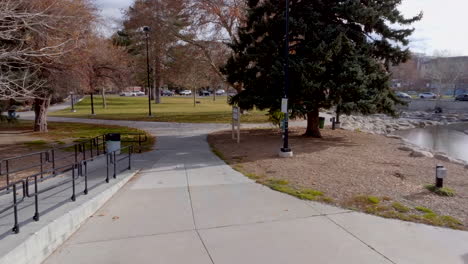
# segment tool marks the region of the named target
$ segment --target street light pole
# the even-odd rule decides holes
[[[74,92],[70,92],[71,104],[71,112],[76,112],[75,108],[74,107],[75,103],[74,96]]]
[[[95,115],[94,106],[94,92],[91,92],[90,96],[91,102],[91,115],[95,116],[93,115]]]
[[[289,145],[289,135],[288,126],[289,118],[288,103],[289,79],[289,47],[290,49],[289,42],[289,0],[286,0],[285,19],[285,49],[284,54],[285,58],[284,67],[285,82],[283,92],[282,104],[282,108],[284,115],[284,122],[283,126],[284,131],[283,136],[283,146],[281,149],[280,155],[286,157],[292,157],[292,151]]]
[[[149,34],[150,28],[147,26],[146,25],[143,29],[144,33],[145,31],[146,44],[146,48],[147,66],[147,82],[148,100],[148,116],[151,117],[152,117],[151,105],[151,94],[150,77],[150,71],[149,52]]]

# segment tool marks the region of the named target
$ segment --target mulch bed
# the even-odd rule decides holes
[[[275,129],[264,129],[242,130],[240,145],[232,140],[230,131],[217,132],[208,137],[209,143],[224,156],[225,160],[234,167],[263,179],[286,180],[292,187],[313,189],[321,191],[327,196],[333,198],[333,203],[348,208],[357,197],[368,196],[375,196],[388,203],[398,202],[410,207],[422,206],[432,209],[436,214],[455,217],[468,227],[468,170],[462,166],[429,158],[417,158],[409,157],[409,153],[398,149],[401,145],[401,140],[352,131],[326,129],[322,131],[323,139],[309,138],[302,136],[305,130],[294,127],[291,131],[290,144],[294,152],[294,158],[284,159],[278,157],[278,152],[282,143],[279,131]],[[435,168],[436,164],[443,164],[448,170],[448,176],[445,181],[446,186],[454,190],[456,194],[452,197],[439,196],[427,190],[424,186],[435,182]],[[353,208],[359,210],[360,206]]]

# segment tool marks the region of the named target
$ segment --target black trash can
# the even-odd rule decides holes
[[[319,128],[322,129],[325,127],[325,117],[319,117]]]
[[[110,134],[106,134],[106,148],[108,153],[115,152],[117,153],[115,154],[120,154],[121,144],[121,135],[118,133],[108,133]]]

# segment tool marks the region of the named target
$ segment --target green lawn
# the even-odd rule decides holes
[[[79,118],[89,118],[113,120],[157,121],[162,122],[210,123],[230,123],[232,116],[232,107],[227,104],[225,96],[216,98],[214,102],[212,97],[200,98],[195,99],[201,103],[193,107],[193,97],[162,97],[162,104],[156,104],[152,103],[153,118],[148,117],[148,101],[147,97],[131,97],[109,96],[107,99],[107,109],[102,108],[102,99],[96,96],[94,101],[95,109],[95,116],[91,116],[90,97],[86,98],[75,106],[76,112],[72,113],[70,108],[56,112],[50,113],[50,116],[72,117]],[[265,112],[253,110],[247,114],[242,116],[241,121],[245,123],[258,123],[269,122]]]
[[[142,150],[147,151],[151,150],[156,138],[140,129],[118,126],[75,123],[48,122],[48,132],[46,133],[32,132],[33,125],[32,121],[19,120],[17,123],[13,124],[0,123],[0,131],[22,131],[26,135],[38,138],[36,140],[23,143],[26,147],[33,149],[46,149],[54,146],[67,144],[93,138],[108,133],[143,133],[147,135],[148,140],[142,144]],[[124,136],[124,137],[133,139],[135,136]]]

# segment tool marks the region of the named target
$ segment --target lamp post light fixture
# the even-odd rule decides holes
[[[437,165],[436,168],[436,188],[443,188],[443,183],[444,179],[447,175],[447,170],[444,166],[440,165]]]
[[[279,155],[281,157],[292,157],[293,155],[292,149],[289,146],[289,135],[288,126],[289,118],[288,103],[289,79],[289,47],[290,49],[289,40],[289,10],[290,6],[289,4],[289,0],[286,0],[285,17],[285,40],[284,61],[285,59],[284,66],[284,71],[285,81],[284,85],[282,102],[281,109],[284,114],[283,127],[283,146],[280,150]]]
[[[75,108],[74,107],[75,103],[74,96],[74,92],[70,92],[71,104],[71,112],[76,112]]]
[[[143,32],[145,33],[146,44],[146,48],[147,72],[147,81],[148,101],[148,116],[151,117],[152,117],[151,103],[151,94],[152,92],[150,82],[150,71],[149,52],[149,35],[150,29],[148,26],[144,26],[143,28]]]

